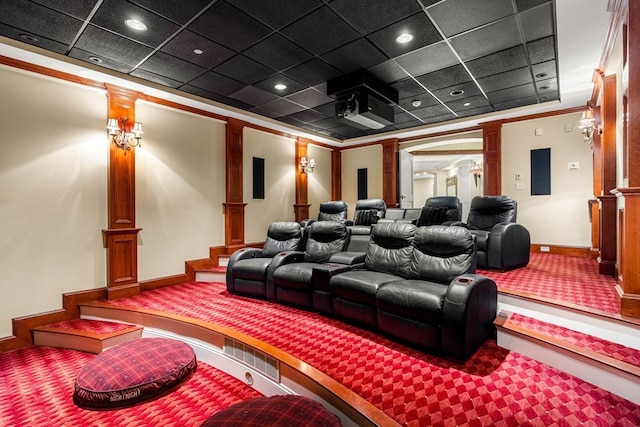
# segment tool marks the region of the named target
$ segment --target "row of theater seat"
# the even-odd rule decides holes
[[[296,222],[278,222],[270,225],[263,249],[243,248],[231,255],[227,269],[227,290],[232,293],[271,300],[312,310],[369,328],[435,353],[461,360],[468,358],[492,333],[492,322],[496,315],[497,294],[495,282],[475,274],[476,258],[475,238],[467,228],[438,225],[418,227],[414,224],[399,222],[379,223],[373,226],[366,247],[352,240],[351,229],[342,221],[315,221],[303,229]]]

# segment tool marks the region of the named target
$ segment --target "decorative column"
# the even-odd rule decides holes
[[[333,147],[331,155],[331,188],[332,200],[342,200],[342,180],[341,153],[342,155],[341,149]]]
[[[237,119],[229,118],[226,125],[226,140],[225,151],[226,155],[225,184],[226,192],[225,203],[223,204],[225,219],[225,244],[228,254],[244,246],[244,227],[245,209],[246,203],[243,202],[243,130],[245,123]]]
[[[502,194],[501,183],[501,130],[503,123],[502,121],[494,121],[479,124],[483,131],[483,191],[484,195],[498,195]]]
[[[382,187],[383,198],[388,207],[396,207],[398,200],[398,160],[399,142],[397,138],[380,141],[383,149],[383,162],[382,166],[383,176],[383,189]]]
[[[300,166],[301,158],[307,156],[308,156],[308,146],[309,140],[300,136],[295,144],[295,163],[294,167],[295,173],[295,200],[294,209],[295,221],[299,222],[310,217],[309,215],[308,190],[308,175],[302,172]]]
[[[107,250],[107,291],[108,299],[113,299],[140,294],[137,272],[137,236],[140,230],[135,223],[135,149],[124,150],[110,143],[109,148],[108,195],[108,228],[103,231],[104,246]],[[127,119],[127,126],[131,127],[135,122],[135,102],[141,93],[117,87],[106,83],[108,106],[108,117],[119,119],[123,118]]]

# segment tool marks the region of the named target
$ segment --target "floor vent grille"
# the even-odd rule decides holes
[[[257,370],[276,382],[280,382],[280,376],[279,361],[252,347],[241,342],[225,337],[224,350],[225,355],[235,359]]]

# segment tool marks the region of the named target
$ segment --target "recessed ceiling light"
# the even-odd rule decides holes
[[[471,105],[471,103],[469,102],[467,102],[462,105],[466,107],[467,107]]]
[[[397,43],[404,44],[405,44],[411,41],[415,37],[411,34],[407,33],[404,33],[400,35],[395,39]]]
[[[417,107],[421,106],[421,101],[419,100],[413,100],[411,103],[411,104],[413,107]]]
[[[283,84],[277,84],[273,87],[277,90],[283,90],[287,88],[287,86]]]
[[[194,49],[193,52],[197,55],[201,55],[203,54],[203,50],[199,49]]]
[[[456,90],[455,90],[451,92],[450,91],[450,96],[460,96],[464,94],[464,90],[460,89]]]
[[[148,27],[142,22],[134,19],[129,19],[125,20],[125,25],[129,26],[128,27],[137,31],[146,31]]]
[[[34,43],[36,43],[40,40],[34,36],[27,34],[21,34],[18,36],[24,40]]]
[[[103,61],[104,60],[100,58],[95,56],[91,56],[90,55],[89,60],[95,63],[102,63]]]
[[[546,90],[550,88],[550,86],[547,85],[539,87],[540,90]]]
[[[542,72],[544,73],[539,73],[534,76],[537,78],[543,78],[547,76],[547,73],[546,73]]]

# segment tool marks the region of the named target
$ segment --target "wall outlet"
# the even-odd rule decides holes
[[[516,182],[515,187],[516,190],[524,190],[525,188],[525,184],[522,182]]]
[[[540,246],[540,251],[543,252],[550,252],[550,250],[549,246]]]
[[[568,169],[571,170],[575,170],[579,169],[579,162],[569,162],[568,165]]]
[[[537,136],[541,136],[543,131],[543,129],[541,128],[536,128],[535,131],[535,135]]]
[[[571,132],[572,130],[572,125],[571,123],[567,123],[566,125],[565,123],[565,132]]]

